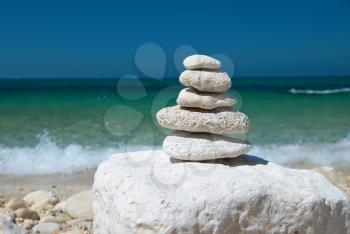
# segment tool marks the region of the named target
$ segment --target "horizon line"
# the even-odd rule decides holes
[[[319,76],[232,76],[231,79],[287,79],[285,78],[292,79],[292,78],[299,79],[306,78],[310,79],[317,78],[350,78],[350,75],[321,75]],[[99,79],[103,80],[112,79],[120,79],[123,77],[0,77],[0,80],[36,80],[34,79],[41,80],[57,79],[68,80],[68,79],[72,80],[77,79],[75,80],[84,79],[99,80]],[[161,81],[161,80],[178,79],[178,77],[165,77],[162,79],[158,79],[150,77],[141,77],[134,75],[139,79],[149,79]]]

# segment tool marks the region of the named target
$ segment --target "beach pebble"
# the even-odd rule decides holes
[[[207,93],[199,92],[193,88],[186,88],[182,90],[181,91],[177,99],[177,104],[184,107],[195,107],[203,109],[208,109],[208,110],[220,107],[228,107],[233,105],[237,102],[234,98],[229,95],[225,93]]]
[[[61,226],[59,224],[55,223],[52,223],[49,222],[45,223],[39,223],[33,227],[33,233],[44,234],[50,234],[57,233],[60,229]]]
[[[63,213],[58,213],[54,215],[49,215],[45,216],[40,219],[40,222],[48,222],[59,223],[63,223],[70,219],[70,217],[68,217]]]
[[[183,62],[184,65],[186,69],[220,69],[221,67],[221,62],[209,56],[196,54],[197,55],[192,55],[186,58]]]
[[[305,234],[349,233],[350,223],[350,201],[346,194],[334,186],[321,175],[309,170],[299,170],[287,168],[267,161],[261,158],[247,155],[230,159],[221,159],[212,163],[175,161],[163,152],[154,150],[123,153],[116,154],[110,157],[98,167],[93,185],[94,233],[145,233],[149,234],[164,233],[277,233]],[[147,161],[136,166],[132,163],[152,152],[152,157]]]
[[[55,211],[64,211],[65,209],[66,201],[62,201],[58,203],[57,203],[54,208]]]
[[[5,208],[13,210],[16,210],[20,208],[25,208],[26,206],[26,204],[23,199],[15,197],[9,200],[5,206]]]
[[[1,208],[5,205],[6,201],[5,198],[0,195],[0,208]]]
[[[182,72],[179,79],[181,84],[192,87],[198,90],[198,91],[207,92],[212,92],[219,93],[224,92],[230,88],[231,86],[231,80],[227,73],[218,71],[207,71],[203,70],[199,71],[195,70],[187,70],[183,72]]]
[[[168,107],[160,110],[156,115],[157,120],[160,125],[166,128],[177,130],[180,130],[192,132],[205,132],[209,133],[222,135],[223,134],[230,134],[246,132],[249,127],[249,122],[248,118],[245,114],[227,107],[218,108],[210,111],[208,110],[185,108],[178,106]]]
[[[245,141],[224,136],[216,135],[205,133],[192,133],[181,131],[176,131],[170,135],[166,137],[163,143],[163,148],[164,152],[174,158],[182,160],[196,161],[209,160],[223,158],[232,158],[247,153],[251,149],[251,145]]]
[[[39,220],[40,218],[39,214],[35,211],[27,208],[20,208],[15,211],[16,218],[30,219],[33,220]]]
[[[22,218],[16,218],[15,221],[17,224],[20,223],[21,223],[25,220]]]
[[[51,192],[47,191],[37,190],[39,191],[35,191],[28,194],[23,198],[26,203],[30,205],[31,209],[36,210],[34,211],[40,212],[48,210],[53,208],[59,201],[59,199],[54,195]]]
[[[48,191],[38,190],[39,191],[34,191],[27,194],[23,199],[27,204],[32,205],[36,203],[43,201],[41,200],[46,200],[52,197],[53,197],[53,195],[52,193]]]
[[[92,206],[91,190],[86,191],[75,194],[67,199],[65,205],[65,207],[64,211],[68,213],[71,217],[76,219],[77,218],[89,220],[93,219],[92,218]]]
[[[33,220],[29,219],[25,219],[21,225],[23,228],[27,230],[32,229],[32,228],[35,224],[35,222]]]

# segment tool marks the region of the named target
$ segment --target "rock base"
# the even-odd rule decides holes
[[[172,159],[161,151],[143,151],[114,155],[100,165],[95,175],[93,190],[93,202],[94,234],[119,233],[235,233],[350,233],[350,205],[347,196],[318,173],[307,170],[298,170],[285,168],[253,156],[245,155],[237,158],[214,160],[209,163],[193,162],[185,162]]]

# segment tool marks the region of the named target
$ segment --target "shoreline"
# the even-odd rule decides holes
[[[78,172],[66,174],[65,173],[43,174],[20,175],[14,174],[0,174],[0,204],[2,200],[7,200],[11,197],[22,197],[30,192],[37,190],[44,190],[49,191],[57,195],[60,199],[64,199],[72,195],[85,190],[91,189],[92,187],[94,175],[96,168]]]

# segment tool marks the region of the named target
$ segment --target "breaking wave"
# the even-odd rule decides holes
[[[332,89],[320,90],[302,89],[297,89],[293,88],[289,90],[290,93],[297,94],[322,94],[320,95],[329,94],[342,93],[346,92],[350,92],[350,88],[344,88]]]
[[[132,151],[126,147],[118,148],[99,148],[85,147],[78,144],[71,144],[67,146],[61,146],[57,144],[51,139],[47,133],[45,133],[39,137],[39,143],[34,147],[8,147],[0,146],[0,173],[19,174],[41,174],[64,173],[72,173],[89,169],[92,169],[96,167],[109,156],[115,153],[126,151]],[[138,147],[131,149],[135,151],[140,150],[148,150],[151,148],[147,146],[142,146]]]
[[[84,147],[77,144],[73,144],[66,146],[61,146],[52,141],[47,134],[43,134],[40,138],[39,143],[34,147],[11,147],[0,146],[0,173],[23,174],[69,173],[72,173],[89,169],[95,168],[98,164],[107,159],[109,155],[120,152],[130,151],[149,150],[155,147],[149,146],[114,148],[100,148]],[[346,165],[350,166],[350,134],[349,136],[335,143],[299,144],[290,144],[280,145],[276,144],[264,145],[257,145],[248,153],[282,165],[300,164],[336,166],[337,165]]]

